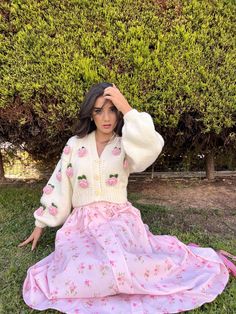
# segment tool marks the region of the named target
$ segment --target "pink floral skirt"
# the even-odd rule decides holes
[[[79,208],[75,208],[62,227],[57,233],[55,243],[55,251],[48,256],[29,268],[23,287],[23,294],[24,300],[30,307],[38,310],[55,309],[63,313],[98,314],[145,314],[176,313],[193,309],[213,300],[222,292],[228,282],[229,274],[227,269],[217,253],[212,248],[202,248],[183,244],[175,236],[159,235],[154,235],[148,230],[148,226],[142,222],[140,211],[129,202],[118,204],[106,202],[96,202]]]

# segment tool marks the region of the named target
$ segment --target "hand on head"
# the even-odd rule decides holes
[[[132,109],[127,100],[117,87],[116,87],[114,83],[113,85],[114,86],[105,88],[103,96],[104,96],[104,98],[109,100],[115,105],[118,110],[124,114]]]

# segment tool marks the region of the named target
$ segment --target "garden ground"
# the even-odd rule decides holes
[[[236,178],[217,179],[213,182],[197,179],[182,180],[178,179],[171,180],[154,178],[151,182],[145,179],[131,180],[128,187],[128,196],[133,205],[140,209],[143,220],[154,234],[169,234],[177,237],[185,243],[194,242],[202,246],[212,247],[217,250],[222,249],[236,255]],[[23,314],[40,313],[30,309],[23,302],[21,291],[26,272],[29,267],[53,251],[55,235],[57,228],[48,228],[44,233],[36,250],[32,253],[29,246],[19,249],[17,245],[30,234],[34,226],[32,213],[39,205],[39,200],[45,182],[31,182],[26,184],[22,182],[8,182],[0,186],[0,231],[1,235],[0,242],[0,280],[1,284],[0,305],[0,314],[16,313]],[[231,277],[226,289],[215,301],[189,312],[193,314],[229,314],[236,313],[236,280]],[[43,313],[60,313],[49,309]]]
[[[164,206],[168,208],[166,216],[163,223],[176,226],[188,232],[195,227],[199,228],[204,232],[212,234],[216,234],[224,238],[236,236],[236,177],[226,177],[224,178],[218,178],[213,181],[209,181],[197,178],[177,179],[165,179],[155,178],[151,180],[144,179],[132,181],[129,184],[128,189],[130,193],[134,193],[137,204],[154,204]]]

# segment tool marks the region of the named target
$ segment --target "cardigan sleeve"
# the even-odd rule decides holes
[[[144,112],[139,112],[135,109],[132,109],[124,115],[124,125],[122,129],[122,142],[126,155],[126,159],[128,163],[128,168],[130,173],[135,172],[142,172],[155,161],[158,156],[161,152],[164,145],[164,139],[155,129],[152,118],[148,113]]]
[[[70,162],[72,154],[73,146],[72,148],[73,137],[68,140],[68,141],[63,150],[61,157],[56,166],[51,176],[46,185],[43,189],[43,193],[40,199],[41,206],[34,212],[35,221],[35,225],[43,228],[47,226],[54,227],[63,224],[66,219],[69,215],[71,211],[72,201],[72,192],[73,194],[70,178],[73,172],[72,165]]]

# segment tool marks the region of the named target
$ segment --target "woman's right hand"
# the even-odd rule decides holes
[[[18,247],[21,247],[26,245],[31,242],[32,242],[32,245],[31,250],[34,250],[37,244],[37,243],[43,232],[43,228],[39,227],[36,226],[35,228],[29,237],[24,241],[19,244]]]

